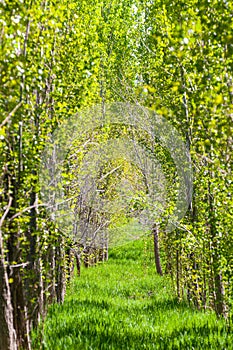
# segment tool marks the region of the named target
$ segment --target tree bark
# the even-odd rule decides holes
[[[215,310],[218,316],[224,316],[226,319],[227,315],[226,306],[224,298],[225,296],[224,286],[223,284],[222,277],[221,273],[216,271],[215,276],[215,293],[216,297],[215,304]]]
[[[13,309],[11,299],[11,294],[6,264],[5,257],[4,244],[2,232],[2,226],[5,219],[10,209],[12,201],[12,198],[10,198],[6,209],[0,220],[0,326],[1,324],[0,331],[0,350],[17,350],[16,333],[14,326]]]
[[[59,303],[63,303],[64,301],[65,294],[66,288],[66,266],[64,245],[64,241],[63,237],[59,237],[58,241],[58,245],[56,248],[56,262],[55,260],[56,266],[56,290],[57,302]]]
[[[208,192],[209,210],[209,222],[211,239],[212,247],[213,265],[214,289],[214,304],[215,310],[218,316],[222,316],[226,317],[227,315],[225,299],[225,295],[224,286],[222,279],[221,271],[219,268],[219,251],[220,249],[218,241],[218,234],[216,226],[216,218],[214,198],[213,192],[211,186],[211,179],[215,177],[211,168],[209,170]],[[210,152],[210,159],[212,155]]]
[[[157,273],[161,276],[163,275],[161,264],[160,256],[159,241],[159,233],[158,226],[156,225],[154,225],[152,229],[152,232],[154,244],[154,253],[156,269]]]
[[[16,333],[14,328],[13,315],[13,309],[11,301],[11,295],[8,276],[4,257],[3,246],[2,232],[0,230],[0,253],[1,257],[0,262],[0,326],[1,324],[0,331],[0,350],[17,350]]]

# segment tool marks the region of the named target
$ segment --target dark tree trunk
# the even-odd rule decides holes
[[[219,249],[220,249],[218,241],[218,234],[216,226],[216,219],[214,197],[211,190],[211,180],[209,180],[208,185],[208,189],[209,211],[209,223],[211,238],[212,246],[213,268],[214,295],[214,307],[217,314],[219,316],[221,315],[225,317],[227,316],[227,312],[226,308],[224,286],[222,279],[221,272],[219,268]],[[210,168],[210,179],[214,177],[213,173]]]
[[[58,240],[58,245],[56,248],[56,262],[55,260],[56,266],[56,288],[57,302],[59,303],[63,303],[65,295],[66,285],[66,265],[65,256],[64,241],[63,237],[60,236]]]
[[[161,276],[163,275],[161,264],[160,256],[159,241],[159,233],[158,226],[156,225],[154,225],[152,229],[152,232],[154,244],[154,253],[156,269],[157,273]]]
[[[222,275],[218,272],[220,271],[216,271],[215,276],[215,293],[216,297],[215,302],[215,310],[217,314],[217,315],[226,317],[227,315],[225,302],[224,297],[225,291],[224,293],[224,288],[222,279]]]
[[[177,247],[176,252],[176,282],[177,296],[179,300],[180,298],[180,266],[179,255],[179,251]]]
[[[76,252],[75,253],[76,261],[77,273],[79,277],[81,273],[81,267],[80,254]]]

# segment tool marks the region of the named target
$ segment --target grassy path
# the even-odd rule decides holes
[[[185,349],[233,349],[233,336],[225,327],[223,321],[217,319],[213,313],[203,313],[192,309],[183,303],[178,303],[173,294],[169,280],[155,275],[153,263],[145,265],[145,259],[141,253],[143,246],[142,242],[135,242],[112,253],[109,262],[83,271],[81,277],[74,280],[63,305],[51,305],[44,327],[43,341],[34,340],[33,349],[70,350],[81,350],[88,349],[92,350],[113,349],[131,350],[136,349]]]

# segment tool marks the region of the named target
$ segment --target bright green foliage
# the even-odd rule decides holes
[[[188,289],[188,298],[199,307],[213,306],[218,314],[229,315],[230,305],[229,301],[232,297],[232,195],[232,123],[232,3],[215,1],[211,3],[196,1],[189,2],[169,1],[152,3],[146,0],[144,30],[147,35],[141,36],[140,48],[137,52],[140,63],[136,73],[140,75],[144,95],[139,95],[138,100],[145,105],[149,106],[168,118],[183,134],[191,154],[194,173],[194,189],[192,207],[177,231],[162,237],[162,243],[167,253],[168,266],[175,283],[179,297],[185,296]]]

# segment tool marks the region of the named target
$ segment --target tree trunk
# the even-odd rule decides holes
[[[180,301],[180,266],[179,251],[177,247],[176,249],[176,282],[177,296]]]
[[[215,304],[215,310],[218,316],[224,316],[226,319],[227,315],[227,314],[225,302],[224,298],[225,294],[223,282],[221,273],[220,273],[216,271],[215,278],[215,293],[216,297]]]
[[[49,293],[49,303],[52,303],[56,297],[56,276],[55,257],[55,248],[51,243],[48,250],[49,259],[48,260],[49,266],[49,270],[48,277],[50,281],[50,284],[48,289]]]
[[[66,288],[66,266],[64,245],[64,241],[63,237],[59,237],[58,241],[58,245],[56,248],[56,262],[55,260],[56,268],[56,288],[57,302],[59,303],[63,303],[64,301],[65,294]]]
[[[2,233],[0,230],[0,257],[1,255],[0,263],[0,326],[1,324],[0,331],[0,350],[17,350],[16,333],[14,328],[13,315],[13,309],[11,301],[11,295],[8,276],[4,257],[3,242]]]
[[[159,241],[159,233],[158,226],[156,225],[154,225],[152,229],[152,232],[154,244],[154,253],[156,269],[157,273],[161,276],[163,275],[161,264],[160,258]]]
[[[222,279],[221,272],[219,268],[219,258],[220,254],[219,253],[220,249],[218,239],[218,232],[216,226],[216,219],[215,206],[213,192],[211,186],[211,179],[214,177],[213,172],[210,167],[210,178],[208,182],[208,190],[209,212],[209,221],[210,231],[212,246],[213,266],[214,288],[214,304],[215,310],[218,316],[222,315],[222,316],[226,317],[227,313],[226,309],[224,285]]]

